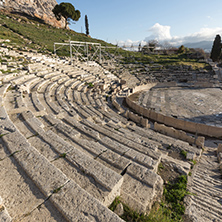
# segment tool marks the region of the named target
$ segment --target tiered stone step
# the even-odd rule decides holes
[[[42,152],[46,152],[46,156],[51,160],[52,160],[58,156],[68,152],[72,157],[73,155],[71,149],[74,150],[76,149],[72,148],[71,147],[71,146],[64,142],[63,146],[67,146],[67,148],[66,149],[62,151],[57,148],[58,144],[53,141],[48,139],[52,137],[52,135],[45,132],[44,131],[41,127],[41,122],[39,122],[39,120],[35,118],[31,112],[22,112],[19,116],[19,120],[15,115],[10,117],[14,120],[15,124],[32,145]],[[105,200],[110,197],[104,198],[101,194],[100,201],[106,203],[107,207],[113,201],[112,197],[111,200]],[[76,165],[77,170],[75,171],[83,171],[81,170],[77,168],[82,165],[81,164],[75,161],[73,164],[73,156],[72,158],[70,163],[72,167],[72,165]],[[84,171],[88,172],[89,170],[83,168],[83,170]],[[69,131],[69,133],[74,133],[74,131]],[[103,191],[100,191],[99,194],[104,193]],[[67,129],[61,126],[62,128],[60,129]],[[80,180],[80,184],[84,184]],[[104,195],[108,195],[106,191]],[[81,157],[81,154],[76,155]],[[101,189],[104,190],[108,185],[104,188]],[[92,194],[96,193],[97,192],[92,192]],[[49,151],[47,152],[45,151],[48,149]],[[117,193],[114,197],[118,195]],[[102,168],[102,165],[99,167]],[[96,175],[93,176],[96,177]],[[115,181],[115,179],[112,180]]]
[[[160,150],[165,153],[166,151],[167,153],[171,151],[171,147],[178,151],[178,152],[185,151],[191,154],[195,154],[195,158],[197,161],[201,157],[202,149],[198,148],[197,148],[194,146],[190,146],[187,142],[181,141],[171,137],[161,134],[150,129],[146,129],[139,127],[135,125],[127,125],[127,127],[131,132],[135,133],[140,136],[144,137],[148,137],[150,139],[158,142],[162,144],[162,147],[159,147]]]
[[[33,64],[28,67],[30,75],[24,80],[19,76],[11,76],[8,81],[15,80],[18,87],[3,93],[7,96],[3,98],[4,106],[9,116],[12,125],[2,128],[1,134],[9,133],[1,137],[9,154],[15,152],[11,158],[15,158],[16,166],[21,166],[25,173],[43,196],[44,204],[48,201],[53,209],[59,209],[58,216],[70,221],[119,221],[120,219],[106,208],[113,201],[116,196],[120,195],[125,203],[141,212],[151,209],[152,204],[162,196],[163,182],[161,177],[156,174],[158,166],[163,156],[160,150],[164,150],[162,142],[156,139],[148,139],[145,131],[141,134],[131,129],[134,125],[129,125],[128,120],[114,112],[107,104],[105,100],[106,93],[105,89],[108,85],[114,89],[119,85],[115,76],[106,71],[99,66],[88,66],[80,63],[74,67],[69,65],[67,60],[63,63],[47,58],[31,58]],[[19,87],[25,85],[27,89],[27,94]],[[45,177],[50,181],[47,185],[44,181]],[[78,191],[78,198],[74,198]],[[91,84],[96,86],[90,89]],[[37,209],[33,207],[32,213]],[[16,143],[14,137],[18,138]],[[33,163],[30,161],[34,158]]]
[[[136,209],[143,211],[150,208],[153,202],[162,192],[161,188],[157,192],[155,191],[159,186],[161,187],[162,181],[161,178],[151,171],[147,169],[146,170],[147,166],[155,171],[156,171],[160,158],[159,156],[156,162],[155,159],[155,163],[152,167],[152,158],[139,155],[136,150],[136,152],[127,154],[131,158],[129,158],[126,158],[125,165],[121,163],[121,156],[116,155],[120,162],[122,167],[117,173],[124,173],[125,168],[128,167],[129,169],[125,177],[127,177],[131,184],[136,184],[138,180],[141,183],[140,190],[144,190],[144,192],[149,190],[145,198],[140,197],[136,197],[136,190],[134,191],[135,195],[134,196],[132,191],[130,197],[126,191],[124,200],[134,207],[138,206]],[[32,131],[33,129],[28,123],[27,121],[16,123],[14,118],[14,122],[17,126],[22,132],[32,145],[40,150],[44,147],[48,147],[40,140],[36,138],[41,134]],[[115,167],[112,168],[113,161],[110,162],[110,154],[114,155],[115,153],[112,151],[110,151],[105,154],[100,153],[102,157],[99,157],[97,162],[105,166],[114,170],[115,173]],[[78,141],[75,141],[78,146],[89,145],[88,140],[79,139]],[[54,92],[50,89],[48,84],[47,88],[49,93],[55,94],[56,90],[58,89],[57,85],[53,85]],[[150,178],[154,178],[152,183],[143,179],[145,174],[150,175]],[[67,129],[67,127],[63,128],[61,124],[56,127],[61,131]],[[112,202],[105,199],[112,200],[108,197],[106,198],[104,197],[106,205],[110,204]],[[51,161],[55,158],[55,153],[54,156],[48,157]],[[71,135],[71,131],[67,131],[66,136]],[[79,184],[87,184],[86,182],[84,183],[80,179]],[[131,159],[135,160],[135,163],[131,163]],[[117,194],[113,195],[109,195],[114,198]],[[51,143],[47,142],[51,147],[53,147]],[[124,187],[129,187],[125,189],[128,189],[131,187],[124,185]],[[124,189],[122,189],[120,193],[124,193]],[[102,198],[96,197],[102,202]],[[21,96],[23,103],[25,102]],[[22,113],[22,118],[24,115],[26,114]],[[108,139],[105,143],[109,143]],[[125,145],[129,145],[127,141]],[[61,167],[62,164],[57,164]],[[91,193],[96,194],[96,191]],[[46,132],[45,135],[49,135]],[[103,147],[102,143],[100,147]],[[64,153],[60,153],[61,156]],[[97,178],[94,175],[93,178]],[[30,132],[29,128],[32,129]],[[120,145],[121,143],[123,141],[120,141]],[[149,151],[146,151],[146,155],[147,153]],[[27,127],[27,130],[24,128]],[[129,143],[133,143],[132,141]],[[132,146],[134,145],[136,144],[132,144]],[[61,158],[59,158],[59,162]],[[65,168],[63,165],[63,169]],[[88,169],[84,169],[84,171],[86,170]],[[67,169],[67,164],[66,167]]]
[[[28,135],[28,130],[25,130],[26,125],[21,123],[16,124],[22,129],[23,136],[9,119],[3,107],[1,107],[1,126],[0,133],[2,136],[2,141],[5,147],[1,151],[2,159],[5,161],[9,161],[6,166],[10,166],[11,159],[15,161],[15,166],[23,171],[24,171],[23,177],[27,179],[23,183],[24,179],[20,181],[21,186],[28,187],[36,191],[28,196],[28,189],[17,196],[24,201],[25,202],[18,202],[17,205],[13,205],[8,195],[4,196],[6,206],[12,218],[17,220],[29,221],[36,217],[39,208],[41,207],[42,211],[38,216],[39,220],[45,220],[42,218],[47,217],[48,222],[56,220],[63,221],[76,221],[89,220],[95,221],[95,217],[102,221],[114,221],[112,220],[122,221],[117,216],[106,208],[98,201],[82,188],[73,180],[68,177],[53,164],[56,160],[49,162],[48,158],[42,155],[36,148],[46,148],[40,140],[34,142],[41,142],[38,144],[44,146],[35,147],[31,145],[33,142],[28,139],[32,137],[23,137]],[[110,190],[112,185],[117,182],[119,187],[120,187],[122,183],[122,176],[117,174],[93,160],[93,159],[88,158],[79,151],[73,149],[66,155],[70,156],[73,164],[81,165],[81,169],[90,175],[96,174],[93,178],[100,184],[105,187],[101,190],[105,193],[104,189]],[[27,120],[25,124],[28,124],[28,120],[32,121],[33,125],[41,129],[40,123],[37,119],[25,112],[20,115]],[[109,205],[118,193],[119,188],[114,188],[116,193],[104,204]],[[13,175],[13,179],[19,177],[16,171],[11,168],[7,168]],[[12,179],[11,174],[10,177],[3,177],[8,186],[9,182],[8,179]],[[116,174],[118,182],[111,176]],[[32,200],[32,204],[27,204],[29,200]],[[41,135],[46,135],[43,131]],[[83,213],[87,211],[87,215]],[[10,203],[6,204],[8,200]],[[60,213],[55,210],[58,209]],[[29,134],[32,134],[31,130]],[[105,182],[105,177],[107,177]]]
[[[198,164],[195,166],[191,177],[189,177],[188,185],[188,189],[191,194],[186,199],[186,205],[187,205],[185,214],[188,219],[199,222],[204,221],[222,221],[222,184],[221,173],[219,168],[219,164],[217,159],[216,152],[217,148],[213,142],[206,141],[206,148]]]

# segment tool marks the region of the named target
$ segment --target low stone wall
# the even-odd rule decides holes
[[[127,105],[137,113],[140,115],[153,120],[157,122],[165,124],[165,125],[174,127],[174,128],[197,134],[199,134],[212,137],[221,138],[222,136],[222,128],[213,126],[206,125],[204,124],[187,121],[168,116],[166,116],[160,113],[158,113],[151,109],[142,107],[135,102],[131,100],[130,95],[126,98],[126,101]],[[159,87],[164,86],[165,82],[161,84],[152,84],[144,85],[140,87],[136,87],[133,91],[133,93],[144,90],[148,90],[152,88],[153,87]],[[170,84],[172,85],[171,86],[176,83],[166,83],[166,87]]]
[[[121,113],[125,112],[124,111],[124,110],[121,106],[116,100],[116,96],[112,96],[111,98],[112,102],[112,105]]]
[[[222,144],[219,144],[217,150],[217,155],[220,166],[220,170],[222,174]]]
[[[149,128],[150,126],[148,120],[149,119],[143,118],[143,117],[133,113],[134,112],[130,112],[128,109],[125,114],[124,114],[126,118],[127,118],[137,123],[146,128]]]
[[[190,136],[186,134],[187,133],[181,130],[178,130],[172,127],[168,127],[163,124],[159,124],[156,122],[155,121],[154,128],[155,130],[165,135],[170,136],[174,138],[182,140],[189,143],[189,144],[193,144],[201,148],[205,148],[204,147],[205,138],[203,137],[199,137],[195,138]]]

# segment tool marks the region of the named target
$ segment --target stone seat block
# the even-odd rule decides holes
[[[13,221],[12,220],[12,219],[9,214],[5,206],[4,205],[2,198],[0,196],[0,221],[9,222]]]
[[[100,142],[111,149],[112,150],[126,158],[130,160],[131,161],[135,162],[151,169],[155,172],[156,172],[159,164],[160,159],[157,160],[152,158],[151,157],[141,153],[128,147],[107,137],[102,137],[104,138],[101,138]]]
[[[27,75],[23,74],[25,75],[20,75],[22,76],[19,75],[18,77],[11,80],[13,83],[13,84],[20,85],[24,83],[24,82],[35,78],[37,77],[33,74]]]
[[[100,163],[84,154],[80,151],[76,149],[72,149],[67,155],[67,159],[71,159],[73,163],[78,165],[79,168],[85,171],[85,173],[90,175],[91,176],[98,182],[103,186],[110,191],[112,191],[117,186],[119,190],[122,184],[123,180],[122,176],[118,174],[112,170],[104,166]]]
[[[75,141],[82,147],[95,157],[95,158],[99,156],[107,150],[107,148],[99,143],[94,141],[92,141],[85,139],[76,139]]]
[[[106,167],[86,154],[82,152],[73,146],[70,145],[66,142],[60,138],[54,133],[50,131],[45,132],[42,128],[39,120],[33,116],[31,112],[24,112],[22,116],[30,127],[37,133],[39,137],[40,137],[52,147],[60,154],[66,154],[66,159],[74,166],[82,171],[87,177],[87,175],[91,177],[109,191],[108,193],[104,192],[104,199],[103,203],[107,206],[112,203],[116,196],[120,195],[120,188],[123,181],[123,177],[110,169]],[[18,151],[22,153],[24,149],[29,149],[29,144],[20,134],[16,132],[16,136],[17,140],[12,142],[13,137],[9,138],[5,137],[7,146],[12,146],[14,150],[11,150],[11,152],[16,152]],[[39,152],[33,148],[34,151],[30,150],[30,153],[25,155],[31,158],[37,158],[34,156],[32,156],[33,152]],[[17,148],[13,147],[13,143],[15,145],[17,142]]]
[[[73,137],[74,135],[74,137],[78,137],[82,134],[71,127],[61,122],[61,121],[57,119],[52,115],[45,115],[44,118],[59,131],[69,136]]]
[[[55,94],[53,94],[54,92],[54,88],[58,86],[57,82],[55,81],[56,82],[52,81],[54,82],[49,81],[45,88],[45,91],[42,93],[46,93],[45,94],[50,96]]]
[[[48,80],[44,80],[36,87],[35,87],[37,92],[40,93],[44,93],[45,91],[45,90],[50,83],[50,80],[46,79]]]
[[[54,77],[58,75],[60,75],[62,74],[58,71],[53,71],[55,72],[50,72],[42,75],[36,74],[39,76],[43,77],[45,79],[52,79],[52,77]]]
[[[36,132],[38,132],[40,137],[45,141],[59,153],[62,154],[66,154],[66,158],[72,165],[81,170],[84,174],[88,175],[104,187],[109,191],[104,198],[104,204],[108,206],[113,201],[116,196],[120,194],[120,189],[122,182],[122,176],[118,174],[110,169],[104,166],[86,154],[82,152],[73,146],[70,145],[51,131],[44,132],[40,127],[34,126],[32,125],[35,118],[28,118],[27,121],[31,128],[35,129]],[[100,145],[95,143],[96,142],[91,142],[91,146],[95,154],[97,152],[98,155],[103,152],[105,148]],[[80,145],[84,144],[90,151],[89,147],[90,142],[86,140],[82,140],[80,141],[76,140]],[[94,144],[94,147],[92,147],[92,144]]]
[[[159,143],[150,139],[146,138],[148,137],[139,136],[139,135],[128,130],[126,128],[121,127],[119,128],[119,132],[120,132],[124,133],[124,137],[125,135],[126,137],[138,142],[145,146],[146,146],[151,149],[155,151],[159,150],[158,149],[161,145],[161,143]]]
[[[102,118],[104,117],[98,109],[98,107],[91,105],[87,105],[86,107],[94,113],[96,114],[96,117],[97,115],[100,119],[104,119]]]
[[[118,219],[118,217],[85,191],[77,185],[74,181],[70,180],[59,170],[52,164],[34,148],[30,146],[18,132],[15,132],[4,136],[3,141],[7,146],[11,153],[17,151],[20,147],[21,151],[15,154],[14,157],[18,161],[20,165],[34,182],[37,186],[50,200],[68,220],[73,219],[70,215],[79,217],[84,210],[80,210],[80,203],[85,204],[81,208],[90,211],[85,205],[87,203],[87,199],[91,201],[92,201],[91,206],[96,209],[91,209],[93,214],[98,216],[96,217],[104,217],[104,214],[106,211],[110,218],[114,218]],[[102,172],[100,167],[95,166],[91,171],[95,168],[97,175],[101,177],[102,175],[109,176],[111,175],[106,172]],[[68,191],[68,196],[63,195]],[[88,214],[84,216],[88,219]],[[16,140],[13,138],[17,138]],[[62,193],[62,195],[58,194]],[[99,215],[102,214],[103,216]]]
[[[34,107],[38,110],[36,111],[40,111],[45,110],[45,108],[41,103],[38,98],[38,96],[37,92],[33,92],[32,94],[31,92],[31,97]]]
[[[68,116],[66,116],[63,120],[69,124],[73,126],[87,135],[88,135],[94,138],[99,140],[100,139],[100,135],[99,132],[96,131],[91,128],[86,126],[82,124],[78,121]]]
[[[116,133],[116,134],[104,128],[93,123],[88,120],[82,120],[81,122],[85,125],[108,137],[114,140],[115,140],[120,143],[132,148],[132,149],[136,150],[153,158],[159,161],[161,157],[161,154],[150,149],[140,144],[136,143],[121,136]]]
[[[103,115],[117,123],[120,122],[124,124],[125,125],[129,124],[128,123],[128,120],[122,116],[118,115],[113,111],[110,109],[107,110],[107,111],[103,109],[100,109],[100,111]]]
[[[161,197],[163,192],[163,182],[160,176],[157,175],[156,178],[154,187],[152,187],[134,177],[130,176],[129,174],[125,174],[120,197],[121,197],[121,200],[131,208],[141,213],[143,212],[147,212],[148,213],[155,202],[160,200]]]
[[[21,93],[18,93],[16,96],[16,101],[18,108],[27,107],[26,103],[24,101]]]
[[[58,170],[50,163],[49,163],[47,159],[38,152],[35,148],[31,147],[24,137],[17,131],[6,135],[2,137],[3,141],[6,145],[11,153],[19,152],[14,155],[19,164],[26,172],[44,194],[48,196],[53,193],[53,191],[61,186],[69,180],[62,172]]]
[[[107,166],[111,169],[112,169],[119,174],[122,174],[129,165],[130,165],[131,161],[131,160],[124,157],[125,156],[120,156],[120,155],[110,150],[107,150],[102,153],[95,159],[97,160],[103,164]]]
[[[9,73],[11,74],[1,75],[1,80],[4,84],[5,83],[9,82],[17,76],[17,74],[13,73]]]
[[[92,117],[89,113],[85,111],[84,106],[82,106],[75,102],[69,102],[70,106],[75,110],[76,110],[79,115],[84,117],[85,118],[92,118]]]
[[[65,119],[64,117],[64,121],[68,123],[82,131],[84,133],[94,138],[95,139],[99,140],[100,143],[112,150],[116,153],[125,157],[129,159],[145,166],[155,171],[157,171],[158,165],[160,161],[160,158],[156,159],[154,159],[148,155],[143,154],[125,145],[121,144],[121,143],[111,139],[107,136],[101,138],[98,133],[91,128],[87,127],[75,120],[70,117],[66,117]],[[106,151],[102,156],[103,156],[107,155]],[[79,140],[78,143],[82,143]],[[106,149],[102,150],[105,151],[105,150]],[[129,162],[129,160],[126,161]],[[117,159],[120,157],[116,158]]]
[[[57,207],[61,210],[62,214],[66,216],[67,220],[72,221],[93,221],[91,222],[102,221],[112,222],[114,221],[119,222],[123,222],[123,220],[121,219],[114,213],[104,206],[98,201],[96,200],[72,181],[71,181],[65,185],[59,192],[54,194],[50,199]]]
[[[84,105],[80,105],[79,108],[80,109],[84,111],[84,112],[88,114],[87,117],[88,118],[89,117],[94,118],[98,115],[94,113],[96,112],[93,112],[90,108],[89,110],[88,106]]]
[[[3,97],[4,97],[8,89],[11,85],[10,82],[9,84],[5,84],[0,87],[0,96]]]
[[[52,101],[51,97],[49,95],[45,95],[45,99],[47,104],[53,112],[53,113],[57,114],[61,114],[61,113],[65,112],[61,107],[54,103],[56,102]]]
[[[30,87],[30,92],[33,92],[38,90],[38,88],[42,89],[40,88],[45,84],[45,80],[42,80],[41,78],[37,80],[39,81],[38,82],[34,84]]]

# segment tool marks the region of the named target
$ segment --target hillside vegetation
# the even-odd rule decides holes
[[[74,30],[60,29],[43,23],[42,24],[40,20],[30,19],[26,17],[12,14],[4,14],[0,13],[0,21],[1,25],[0,30],[0,39],[10,39],[12,43],[16,44],[22,47],[26,47],[36,49],[41,52],[45,50],[50,51],[48,52],[53,52],[54,48],[53,47],[54,42],[58,42],[61,43],[69,40],[74,41],[91,42],[95,42],[100,43],[103,45],[110,45],[103,41],[96,39],[88,37],[84,34],[75,32]]]
[[[102,46],[113,46],[113,45],[101,40],[88,37],[82,33],[78,33],[72,30],[60,29],[54,27],[46,24],[41,21],[37,19],[29,18],[15,14],[8,14],[4,12],[1,12],[0,17],[0,39],[8,39],[12,41],[9,44],[15,45],[21,49],[33,49],[43,53],[53,53],[54,49],[54,42],[59,42],[59,43],[71,41],[92,42],[101,43]],[[145,64],[151,64],[155,63],[159,64],[164,67],[171,66],[182,66],[180,65],[190,66],[194,69],[207,69],[209,68],[207,64],[196,59],[189,59],[186,53],[169,55],[163,55],[151,54],[145,55],[139,52],[132,52],[121,49],[118,49],[118,56],[121,60],[121,63],[128,64],[136,64],[140,63]],[[60,55],[69,55],[69,47],[63,48],[56,52]]]

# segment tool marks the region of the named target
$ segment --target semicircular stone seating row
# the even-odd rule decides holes
[[[26,187],[28,196],[18,191],[17,199],[25,199],[20,205],[12,203],[13,199],[9,198],[6,206],[11,217],[20,219],[38,216],[44,218],[48,215],[49,221],[57,220],[64,221],[122,221],[119,217],[107,208],[117,196],[121,196],[122,200],[134,209],[143,212],[150,210],[154,202],[160,199],[163,191],[163,181],[157,173],[159,162],[167,156],[166,147],[172,144],[184,150],[190,149],[188,144],[174,139],[160,136],[151,130],[141,128],[115,112],[106,101],[107,95],[110,88],[118,86],[119,82],[117,78],[96,64],[87,65],[83,62],[72,65],[65,61],[48,58],[42,60],[32,56],[28,71],[23,71],[15,76],[10,74],[1,76],[3,83],[0,89],[1,97],[0,119],[1,123],[0,133],[3,144],[1,155],[1,159],[7,162],[16,174],[15,167],[20,167],[22,172],[18,175],[24,180],[20,187]],[[10,178],[4,177],[6,185]],[[42,210],[37,214],[40,205]],[[7,200],[7,195],[1,197]],[[33,200],[31,204],[26,204],[31,200]]]

